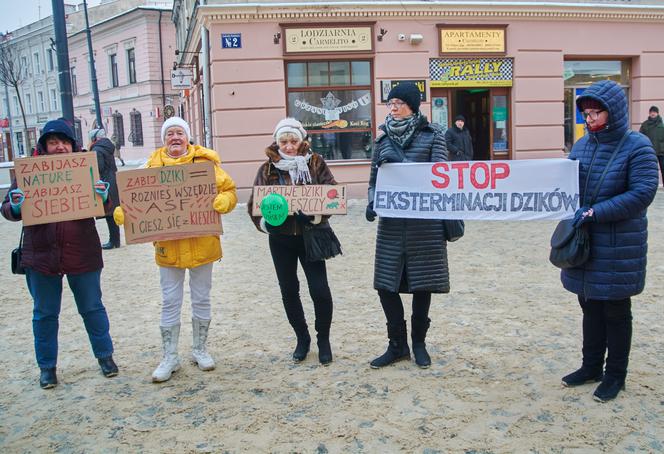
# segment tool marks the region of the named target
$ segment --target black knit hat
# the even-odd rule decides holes
[[[659,111],[658,107],[653,105],[653,106],[650,107],[649,112],[654,112],[659,114]]]
[[[465,122],[466,121],[464,116],[460,114],[458,115],[454,118],[454,120],[455,122],[460,120],[461,121]]]
[[[421,100],[420,92],[416,85],[412,83],[401,83],[390,90],[388,97],[388,101],[395,98],[402,100],[407,104],[414,113],[419,111]]]

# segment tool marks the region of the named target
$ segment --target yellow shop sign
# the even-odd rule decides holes
[[[513,72],[513,58],[486,58],[464,59],[448,58],[450,59],[430,59],[430,71],[431,87],[489,87],[512,86]]]
[[[363,52],[372,50],[372,26],[327,26],[325,27],[293,28],[284,28],[285,44],[285,53],[340,52]]]
[[[505,27],[485,28],[467,28],[439,26],[440,38],[440,50],[441,54],[496,53],[505,53]]]

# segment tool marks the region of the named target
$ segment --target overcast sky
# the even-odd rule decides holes
[[[0,14],[0,31],[3,33],[14,30],[48,16],[52,14],[52,0],[0,0],[0,10],[3,10]],[[88,7],[99,5],[101,0],[87,0]],[[65,3],[76,4],[83,3],[83,0],[65,0]]]

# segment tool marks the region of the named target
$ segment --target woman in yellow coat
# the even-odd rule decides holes
[[[160,282],[162,293],[162,308],[160,325],[163,348],[163,359],[152,375],[153,382],[162,382],[170,379],[171,375],[181,367],[177,351],[180,327],[180,317],[183,298],[185,271],[189,269],[192,310],[193,347],[192,352],[193,359],[201,370],[212,370],[215,366],[214,361],[206,350],[206,342],[211,316],[210,295],[213,263],[222,257],[221,245],[219,236],[205,236],[155,242],[155,258],[160,270]],[[181,117],[171,117],[162,125],[161,134],[165,146],[154,151],[147,162],[146,167],[156,167],[180,165],[209,161],[214,162],[217,191],[213,204],[214,210],[222,215],[233,210],[237,203],[235,183],[221,167],[221,161],[216,151],[188,143],[191,136],[189,126]],[[114,212],[115,222],[119,225],[124,224],[124,214],[120,206]]]

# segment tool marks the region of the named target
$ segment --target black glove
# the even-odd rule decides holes
[[[595,220],[594,214],[591,207],[585,206],[578,209],[575,213],[573,225],[575,227],[579,227],[586,223],[594,222]]]
[[[398,163],[403,162],[403,156],[392,148],[388,148],[388,149],[381,153],[377,161],[376,166],[379,167],[384,163]]]
[[[294,215],[296,222],[302,226],[308,226],[313,225],[311,221],[315,218],[312,216],[306,215],[306,214],[301,211],[303,210],[298,210]]]
[[[370,202],[367,206],[365,212],[365,216],[367,221],[372,222],[374,221],[377,215],[377,214],[373,209],[373,202]]]

